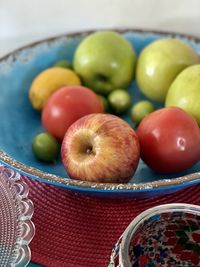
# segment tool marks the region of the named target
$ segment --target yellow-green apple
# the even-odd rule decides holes
[[[171,84],[175,78],[182,70],[191,65],[200,63],[200,58],[198,54],[188,45],[182,41],[174,38],[167,39],[162,39],[154,41],[143,49],[139,56],[138,61],[136,73],[136,79],[140,89],[145,95],[151,99],[161,102],[165,101],[166,94]]]
[[[105,182],[109,183],[114,182],[118,182],[123,183],[128,181],[134,175],[139,161],[140,153],[139,141],[135,132],[127,122],[116,116],[109,114],[90,114],[78,120],[73,124],[70,127],[66,133],[61,148],[62,161],[70,177],[76,179],[93,182]]]
[[[189,114],[195,118],[199,126],[200,126],[200,66],[199,64],[197,65],[191,66],[182,71],[177,77],[174,81],[170,87],[166,98],[166,102],[165,103],[166,107],[170,106],[174,106],[179,107],[186,111]]]
[[[133,78],[135,69],[136,57],[135,51],[132,45],[120,34],[116,32],[110,31],[99,31],[91,34],[84,38],[79,45],[75,52],[73,64],[74,68],[76,72],[82,79],[85,85],[92,89],[97,93],[106,95],[114,89],[119,88],[126,88],[130,83]]]

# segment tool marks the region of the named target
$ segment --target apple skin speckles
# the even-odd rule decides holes
[[[137,135],[128,123],[116,116],[108,114],[92,114],[84,117],[75,122],[68,130],[64,138],[61,149],[63,163],[68,173],[71,178],[85,181],[114,183],[117,182],[123,183],[128,182],[135,172],[138,165],[140,154],[140,149]]]

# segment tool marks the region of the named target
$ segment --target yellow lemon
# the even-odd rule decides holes
[[[59,67],[53,67],[45,70],[38,75],[33,81],[30,88],[29,95],[30,100],[32,105],[35,109],[40,111],[43,107],[48,98],[52,95],[55,91],[64,86],[76,85],[80,85],[81,83],[80,79],[75,72],[69,69],[67,69]]]

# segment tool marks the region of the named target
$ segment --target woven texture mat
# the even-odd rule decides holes
[[[32,260],[37,263],[47,267],[51,266],[54,267],[104,267],[108,266],[110,254],[113,246],[122,233],[134,217],[146,209],[161,204],[182,202],[200,205],[200,185],[191,187],[173,194],[154,198],[134,199],[115,199],[90,197],[72,192],[67,192],[57,187],[26,178],[24,178],[29,186],[30,190],[30,197],[34,203],[35,209],[33,218],[36,228],[36,235],[31,244],[32,256]]]

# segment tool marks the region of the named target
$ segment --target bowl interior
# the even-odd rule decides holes
[[[31,145],[32,141],[36,134],[44,131],[41,124],[41,114],[33,110],[28,98],[29,88],[35,76],[45,69],[52,66],[57,60],[64,59],[73,60],[74,52],[77,46],[83,38],[85,34],[80,34],[69,37],[60,37],[38,43],[20,50],[6,57],[0,61],[0,90],[1,94],[0,101],[0,112],[1,116],[0,125],[0,149],[4,151],[19,162],[36,168],[42,171],[64,177],[68,177],[60,158],[55,164],[47,164],[39,161],[33,156]],[[155,173],[140,160],[139,166],[131,182],[138,183],[150,182],[171,177],[179,177],[187,174],[196,172],[200,170],[200,163],[181,173],[169,175],[159,175]],[[138,55],[145,46],[156,39],[168,36],[167,34],[162,34],[128,31],[123,33],[124,37],[128,39],[134,47]],[[134,80],[128,90],[132,96],[133,103],[146,98],[139,90]],[[189,43],[194,49],[200,53],[200,43],[191,40],[186,38],[185,41]],[[129,112],[122,117],[132,125],[130,119]],[[155,103],[158,108],[162,106]]]

